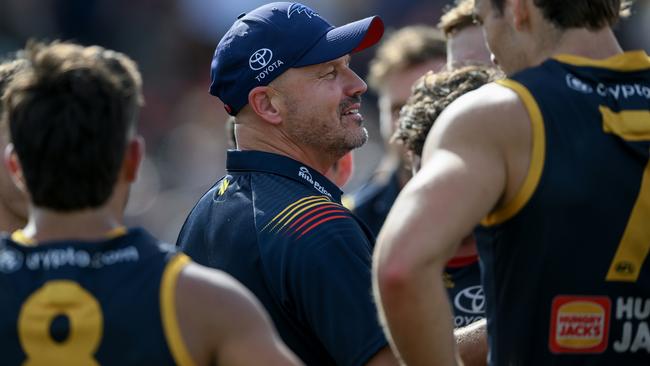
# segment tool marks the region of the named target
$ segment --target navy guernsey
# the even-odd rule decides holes
[[[181,338],[175,312],[175,288],[176,278],[189,259],[184,254],[176,254],[173,245],[161,243],[142,229],[131,229],[127,232],[122,228],[119,236],[96,242],[68,241],[54,241],[33,245],[26,243],[19,230],[11,238],[4,236],[0,240],[0,363],[6,365],[193,365]]]
[[[363,365],[387,343],[377,319],[377,312],[371,296],[371,269],[372,235],[340,202],[342,192],[325,177],[304,164],[284,156],[258,151],[229,151],[227,157],[227,175],[203,196],[191,212],[179,235],[178,245],[197,262],[229,273],[251,290],[264,305],[284,341],[307,365]]]
[[[479,248],[484,268],[483,276],[486,295],[491,365],[650,365],[650,265],[647,261],[650,243],[650,59],[644,52],[629,52],[599,62],[573,56],[558,56],[500,83],[516,92],[524,103],[532,121],[533,140],[532,157],[527,178],[514,200],[494,212],[483,221],[488,231],[487,240],[479,240]]]

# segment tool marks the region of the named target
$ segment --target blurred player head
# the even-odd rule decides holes
[[[4,165],[0,170],[0,230],[11,232],[23,226],[27,220],[27,199],[24,193],[20,191],[12,181]],[[3,95],[9,84],[18,73],[27,68],[28,62],[21,58],[7,60],[0,64],[0,96]],[[0,151],[4,151],[9,139],[8,127],[6,123],[0,123]],[[3,116],[3,104],[0,102],[0,116]]]
[[[10,141],[5,156],[6,163],[15,181],[27,191],[32,205],[37,208],[64,213],[75,211],[96,209],[110,204],[120,219],[128,194],[128,185],[135,180],[144,149],[143,141],[135,132],[138,113],[142,100],[140,75],[134,62],[125,55],[96,46],[88,47],[62,42],[47,44],[31,42],[26,48],[25,55],[31,66],[15,78],[6,92],[6,116],[10,132]]]
[[[525,68],[539,64],[546,58],[549,49],[553,49],[567,31],[572,30],[577,30],[585,32],[596,32],[604,28],[609,28],[617,22],[622,11],[627,8],[628,2],[621,0],[574,0],[570,1],[552,0],[475,0],[475,11],[476,19],[483,27],[488,45],[496,60],[503,70],[510,75]]]
[[[447,39],[447,69],[475,63],[491,64],[490,52],[487,48],[484,35],[480,26],[475,23],[474,16],[474,0],[460,0],[455,6],[446,11],[441,18],[438,26],[444,33]]]
[[[412,95],[402,109],[399,118],[399,126],[392,139],[404,145],[413,160],[412,166],[415,170],[419,169],[419,163],[425,141],[430,130],[438,117],[446,107],[458,98],[466,93],[476,89],[503,76],[499,70],[494,67],[482,65],[471,65],[457,69],[435,73],[429,72],[417,80],[414,85]]]
[[[382,43],[378,49],[375,57],[371,62],[368,80],[370,85],[377,94],[379,99],[380,121],[380,131],[387,145],[397,126],[397,122],[400,110],[410,95],[413,82],[429,70],[437,71],[444,67],[446,60],[446,44],[443,34],[435,28],[429,26],[420,25],[405,27],[388,36]]]

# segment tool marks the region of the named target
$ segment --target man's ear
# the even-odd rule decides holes
[[[512,7],[513,14],[514,18],[514,26],[516,30],[521,30],[529,26],[530,16],[530,6],[534,6],[533,4],[528,2],[533,0],[510,0]]]
[[[27,192],[26,185],[21,165],[12,143],[9,143],[6,147],[4,153],[4,161],[5,167],[14,183],[22,192]]]
[[[142,136],[137,135],[128,142],[123,164],[123,175],[126,181],[130,183],[134,182],[137,179],[141,164],[145,154],[145,143]]]
[[[271,88],[267,86],[260,86],[252,89],[249,93],[248,98],[249,104],[255,113],[264,120],[272,124],[276,125],[282,122],[282,117],[277,106],[277,99],[274,94],[275,94]]]

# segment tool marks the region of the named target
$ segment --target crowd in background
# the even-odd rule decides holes
[[[236,17],[242,12],[256,7],[269,1],[256,0],[0,0],[0,58],[24,46],[27,39],[51,40],[59,39],[76,41],[86,45],[97,44],[126,53],[138,62],[144,79],[145,106],[140,117],[140,130],[147,140],[147,157],[137,184],[133,188],[127,212],[127,224],[144,226],[161,239],[174,242],[183,221],[194,203],[218,178],[224,170],[227,141],[224,126],[227,116],[220,101],[208,94],[210,60],[216,44]],[[323,17],[338,25],[373,14],[381,15],[389,30],[414,23],[436,25],[443,10],[452,0],[355,0],[303,0],[305,4],[319,9]],[[363,113],[370,136],[370,143],[355,152],[355,174],[344,190],[348,193],[361,185],[374,170],[382,154],[374,96],[369,91],[364,100]],[[624,49],[644,49],[650,53],[650,0],[636,0],[631,18],[617,26],[617,33]],[[365,77],[373,49],[355,56],[352,61],[352,68]]]

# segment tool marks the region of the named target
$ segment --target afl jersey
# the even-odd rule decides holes
[[[72,241],[54,241],[32,245],[25,243],[20,231],[0,239],[0,364],[5,365],[158,365],[192,364],[182,343],[175,315],[174,296],[176,278],[189,259],[184,255],[175,253],[173,247],[160,242],[142,229],[121,229],[105,241],[92,242]]]
[[[533,134],[531,160],[527,177],[515,198],[486,217],[482,223],[487,229],[487,239],[479,241],[487,308],[490,354],[489,365],[650,365],[650,263],[646,263],[650,245],[650,58],[643,52],[629,52],[599,61],[566,55],[557,56],[536,67],[525,70],[499,83],[517,93],[528,110]]]
[[[485,296],[481,284],[479,260],[477,255],[455,258],[448,262],[443,273],[444,281],[453,310],[455,328],[463,327],[485,318]]]

